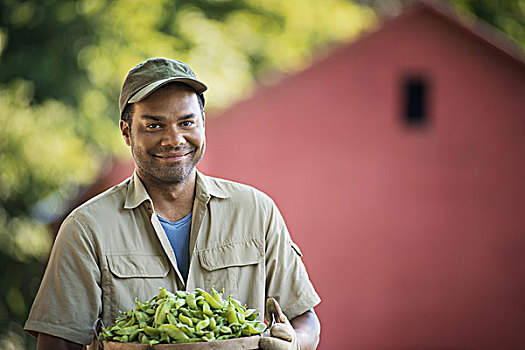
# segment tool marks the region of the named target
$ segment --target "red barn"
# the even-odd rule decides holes
[[[201,169],[206,173],[254,185],[274,198],[282,211],[295,241],[301,246],[309,273],[323,300],[317,310],[322,323],[321,349],[516,349],[525,347],[525,120],[525,64],[520,52],[489,28],[429,3],[419,3],[371,34],[342,49],[297,75],[288,77],[276,85],[262,88],[255,96],[210,119],[207,128],[208,151]]]

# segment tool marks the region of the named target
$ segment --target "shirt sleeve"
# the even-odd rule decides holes
[[[276,299],[285,315],[291,320],[316,306],[321,300],[311,283],[305,267],[301,259],[302,254],[297,245],[292,241],[282,216],[275,204],[273,204],[271,209],[268,230],[266,234],[266,273],[267,277],[266,286],[266,298],[271,297]]]
[[[31,334],[40,333],[45,333],[72,341],[81,344],[90,344],[95,334],[94,328],[101,312],[101,295],[100,280],[101,276],[95,245],[89,232],[81,222],[73,216],[69,216],[62,225],[56,238],[44,276],[24,328]]]

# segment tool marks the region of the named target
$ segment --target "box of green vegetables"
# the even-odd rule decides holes
[[[122,312],[113,324],[101,330],[99,337],[106,350],[135,350],[156,349],[160,350],[213,349],[257,349],[260,336],[266,329],[266,325],[256,319],[259,315],[256,309],[250,309],[231,296],[225,298],[213,288],[210,292],[197,288],[194,292],[178,291],[173,293],[161,288],[158,294],[149,300],[144,302],[136,301],[136,307],[126,312]]]

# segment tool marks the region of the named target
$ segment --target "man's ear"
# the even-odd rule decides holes
[[[206,121],[206,115],[203,111],[202,113],[203,124],[205,127]]]
[[[119,124],[120,126],[121,132],[127,146],[131,146],[130,131],[130,125],[126,122],[122,120],[120,120]]]

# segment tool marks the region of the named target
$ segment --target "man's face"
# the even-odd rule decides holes
[[[127,145],[130,146],[139,177],[144,181],[171,184],[183,182],[189,175],[193,173],[197,164],[204,155],[205,147],[205,138],[204,117],[201,112],[196,93],[189,88],[178,85],[169,85],[156,91],[145,99],[135,103],[131,126],[121,120],[120,125],[122,133]]]

